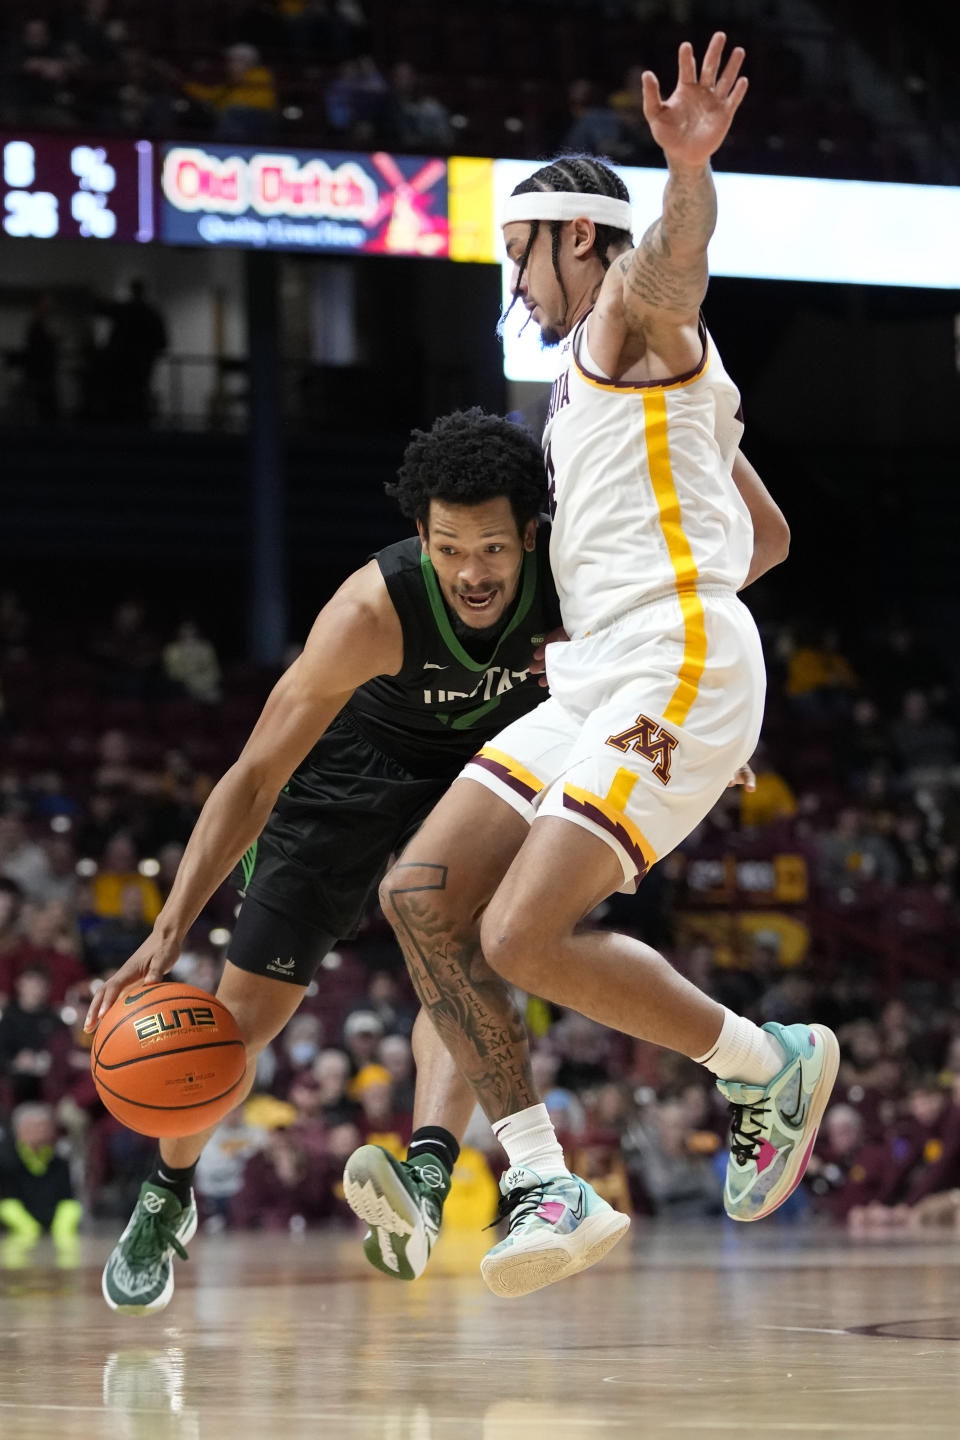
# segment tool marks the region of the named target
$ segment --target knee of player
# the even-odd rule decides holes
[[[536,928],[527,917],[507,907],[499,906],[494,902],[487,909],[481,923],[481,944],[484,956],[491,968],[505,980],[522,988],[530,988],[530,978],[538,970],[541,944]]]
[[[248,1068],[255,1063],[258,1056],[276,1036],[286,1023],[286,1017],[282,1020],[269,1020],[254,1007],[234,1003],[229,1007],[235,1020],[245,1047],[247,1056]]]
[[[450,881],[447,867],[429,862],[400,860],[387,872],[379,886],[379,901],[384,914],[394,928],[402,921],[404,930],[416,929],[422,920],[434,929],[438,924],[457,933],[476,933],[476,907],[474,899]]]
[[[395,864],[386,873],[381,880],[378,889],[378,899],[384,915],[393,924],[396,918],[394,903],[395,878],[399,867]]]

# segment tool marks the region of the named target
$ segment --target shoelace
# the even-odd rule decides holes
[[[519,1223],[536,1212],[543,1198],[545,1186],[541,1183],[529,1188],[515,1188],[500,1197],[496,1217],[485,1229],[493,1228],[505,1218],[509,1217],[508,1232],[512,1232]]]
[[[757,1103],[752,1105],[732,1105],[731,1138],[731,1150],[740,1166],[757,1158],[765,1126],[765,1117],[769,1108],[768,1104]],[[757,1128],[753,1129],[746,1129],[748,1123]]]
[[[173,1225],[164,1219],[162,1213],[154,1215],[147,1214],[141,1221],[132,1235],[128,1248],[129,1260],[156,1264],[165,1249],[170,1247],[184,1260],[189,1259],[186,1250],[176,1235]]]

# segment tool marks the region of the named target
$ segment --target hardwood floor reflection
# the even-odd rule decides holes
[[[740,1227],[720,1223],[703,1228],[634,1227],[634,1235],[595,1270],[521,1301],[500,1301],[485,1291],[477,1268],[490,1236],[445,1235],[425,1278],[413,1284],[394,1283],[366,1266],[354,1234],[200,1237],[177,1270],[177,1291],[167,1312],[140,1320],[112,1315],[99,1296],[99,1268],[113,1238],[85,1239],[75,1255],[0,1253],[0,1435],[23,1440],[444,1440],[575,1440],[594,1435],[770,1440],[783,1436],[956,1437],[960,1432],[960,1251],[948,1241],[873,1245],[776,1226]]]

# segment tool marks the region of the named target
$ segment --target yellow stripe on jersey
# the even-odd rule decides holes
[[[688,540],[683,530],[680,508],[672,472],[669,448],[666,401],[663,392],[644,392],[643,399],[647,460],[661,525],[674,573],[684,624],[684,651],[676,689],[662,715],[666,723],[682,725],[696,698],[706,659],[706,637],[703,605],[696,588],[698,572]]]

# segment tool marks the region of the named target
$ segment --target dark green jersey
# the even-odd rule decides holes
[[[386,548],[376,556],[403,630],[403,667],[396,676],[380,676],[360,686],[283,788],[260,838],[244,857],[237,883],[268,912],[267,923],[283,958],[273,961],[254,911],[242,910],[232,950],[242,968],[307,985],[322,949],[315,932],[321,930],[323,945],[333,936],[350,936],[376,896],[377,884],[392,856],[400,853],[465,763],[488,740],[547,696],[530,669],[533,650],[560,624],[559,607],[548,561],[549,521],[540,524],[535,550],[525,556],[517,595],[499,639],[483,654],[475,637],[465,649],[456,636],[433,569],[415,537]],[[278,924],[277,915],[309,927],[312,960],[299,959],[296,944]]]
[[[535,549],[524,556],[519,589],[504,630],[486,654],[475,658],[457,638],[433,567],[415,536],[386,548],[375,555],[402,626],[403,666],[395,676],[378,676],[357,689],[343,713],[373,746],[415,775],[451,777],[487,740],[545,698],[545,691],[530,670],[533,651],[560,622],[559,605],[548,562],[549,521],[539,525]]]

